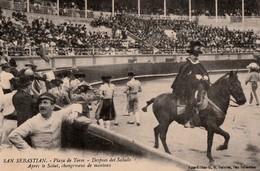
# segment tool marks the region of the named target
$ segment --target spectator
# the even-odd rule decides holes
[[[11,66],[10,71],[11,75],[12,73],[14,77],[18,77],[18,72],[17,68],[16,70],[17,66],[15,59],[13,59],[13,58],[9,60],[9,65]]]
[[[63,84],[63,81],[59,79],[54,79],[52,80],[51,81],[52,87],[48,92],[54,95],[56,99],[56,104],[61,107],[65,106],[66,105],[70,104],[70,99],[67,92],[64,90],[62,90],[61,84]]]
[[[11,148],[12,144],[10,142],[8,138],[8,136],[16,127],[17,129],[17,114],[14,107],[12,100],[13,97],[16,92],[17,85],[16,84],[16,78],[12,78],[11,82],[12,84],[13,90],[12,92],[1,96],[0,103],[0,115],[2,115],[1,118],[3,115],[3,122],[1,122],[0,126],[0,130],[2,129],[2,132],[0,131],[0,141],[1,139],[0,147],[0,151],[5,149],[6,148]],[[1,138],[2,135],[2,140]],[[2,123],[2,127],[1,126]]]
[[[12,92],[12,89],[10,81],[14,76],[10,73],[10,68],[11,68],[9,64],[6,63],[1,65],[2,69],[2,70],[0,74],[0,86],[1,86],[4,93],[5,94]]]
[[[28,76],[22,76],[18,79],[17,83],[18,89],[16,93],[14,95],[12,99],[13,104],[17,113],[17,121],[18,121],[17,125],[19,126],[27,120],[32,117],[38,112],[37,105],[37,99],[30,94],[30,91],[32,84],[31,78]]]
[[[61,146],[61,125],[63,121],[68,120],[74,122],[78,116],[78,114],[82,112],[81,106],[75,104],[68,107],[59,111],[53,111],[55,102],[55,98],[52,94],[48,93],[43,93],[38,97],[39,105],[39,109],[40,113],[28,120],[16,129],[9,135],[9,139],[13,144],[16,148],[22,151],[30,150],[31,148],[23,139],[24,137],[29,136],[33,142],[32,147],[36,149],[51,150],[59,149]],[[80,121],[88,124],[91,123],[91,120],[84,118],[84,119]]]

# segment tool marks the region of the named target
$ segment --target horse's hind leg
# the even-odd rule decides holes
[[[159,125],[154,128],[154,133],[155,141],[154,148],[158,148],[159,146],[159,138],[158,138],[160,131],[159,127],[161,126]]]
[[[223,136],[225,140],[224,141],[223,145],[218,146],[217,149],[218,150],[226,150],[228,148],[228,144],[230,137],[230,135],[225,131],[219,127],[217,125],[216,127],[215,125],[214,130],[215,133]]]
[[[160,138],[166,153],[167,153],[171,154],[168,148],[166,141],[166,135],[168,130],[169,124],[160,124],[164,126],[160,126]]]

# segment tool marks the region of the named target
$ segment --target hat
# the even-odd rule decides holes
[[[83,78],[87,76],[83,73],[81,72],[77,72],[73,74],[75,75],[74,76],[77,78]]]
[[[135,76],[135,75],[131,70],[130,73],[129,71],[127,75],[131,77]]]
[[[30,63],[26,64],[25,63],[25,67],[31,67],[32,69],[36,69],[37,67],[38,66]]]
[[[19,79],[19,77],[12,77],[14,78],[10,79],[10,82],[13,88],[16,89],[17,89],[17,82]]]
[[[81,92],[87,92],[88,90],[92,90],[92,88],[88,85],[84,84],[79,86],[76,88],[81,90]]]
[[[249,69],[259,69],[259,66],[254,62],[250,63],[247,67]]]
[[[1,64],[3,70],[8,68],[12,68],[11,67],[8,63],[3,63],[5,64]]]
[[[101,76],[101,80],[104,81],[106,80],[106,76]]]
[[[255,43],[255,49],[253,50],[260,51],[260,39],[257,39]]]
[[[205,47],[205,45],[199,41],[192,41],[189,43],[188,50],[185,52],[189,53],[192,53],[192,51],[196,46],[200,46]]]
[[[33,74],[35,73],[31,70],[33,69],[28,69],[30,68],[26,69],[24,72],[24,75],[31,76],[35,75]]]
[[[38,101],[45,99],[48,99],[54,102],[55,104],[56,100],[56,99],[54,95],[50,93],[46,92],[42,94],[38,97]]]
[[[57,86],[60,86],[58,85],[63,84],[63,81],[61,79],[53,79],[52,78],[51,83]]]
[[[28,85],[32,83],[31,77],[26,75],[22,75],[22,77],[21,75],[16,83],[18,86],[24,86]]]
[[[9,64],[11,67],[17,67],[17,65],[15,59],[10,59]]]

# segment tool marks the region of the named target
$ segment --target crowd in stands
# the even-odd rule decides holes
[[[16,24],[12,22],[10,17],[1,16],[0,25],[0,36],[1,48],[8,47],[9,55],[11,56],[15,55],[11,52],[14,51],[12,47],[15,47],[16,52],[20,50],[27,49],[31,48],[32,52],[37,52],[37,49],[42,42],[46,48],[53,47],[54,54],[61,55],[71,54],[71,51],[75,51],[75,54],[79,54],[78,48],[84,49],[93,48],[103,48],[103,49],[115,46],[117,43],[117,41],[111,41],[110,37],[107,32],[89,31],[86,27],[86,25],[80,24],[72,24],[71,22],[58,24],[59,25],[54,24],[52,20],[40,18],[37,18],[32,21],[32,23],[24,23]],[[19,53],[17,55],[28,55],[28,51],[27,54]]]
[[[196,21],[191,22],[183,20],[161,20],[150,18],[151,19],[146,19],[134,16],[124,15],[118,15],[115,17],[100,17],[100,19],[94,20],[93,19],[92,26],[97,26],[104,25],[113,29],[115,27],[121,27],[126,28],[128,32],[137,36],[139,43],[139,48],[146,48],[141,46],[143,45],[150,47],[154,47],[160,49],[164,49],[185,48],[191,40],[199,40],[205,44],[206,48],[213,50],[220,50],[218,49],[227,50],[233,49],[235,48],[239,50],[247,48],[254,45],[256,39],[256,35],[252,30],[244,31],[234,30],[230,30],[226,27],[220,28],[215,28],[208,26],[203,26],[199,25]],[[170,37],[165,34],[165,29],[172,29],[177,35],[173,37]]]
[[[85,1],[81,0],[59,0],[59,13],[58,11],[56,2],[52,1],[30,1],[30,12],[35,13],[41,13],[55,15],[71,16],[76,17],[85,17]],[[228,15],[231,16],[242,16],[242,0],[218,0],[218,16],[224,16]],[[191,1],[192,15],[197,15],[215,16],[215,0],[195,0]],[[141,14],[152,15],[164,15],[164,1],[148,0],[140,0],[141,6],[140,10]],[[173,15],[189,15],[189,0],[166,0],[167,8],[167,13]],[[137,1],[119,0],[115,0],[114,8],[117,13],[125,12],[133,14],[137,14]],[[112,2],[103,0],[88,0],[87,2],[88,10],[92,11],[96,11],[111,12],[112,6]],[[257,0],[251,0],[244,3],[245,16],[260,16],[260,2]],[[27,6],[25,0],[14,0],[12,6],[11,1],[5,0],[0,3],[0,5],[7,9],[13,8],[17,10],[27,11]]]
[[[25,14],[19,11],[15,11],[12,13],[12,17],[16,19],[17,20],[23,21],[24,22],[28,22],[27,17]]]
[[[3,51],[8,47],[8,55],[12,56],[17,55],[37,55],[41,43],[45,49],[49,49],[46,55],[89,55],[98,52],[98,54],[105,54],[109,51],[128,48],[138,49],[140,53],[170,53],[174,52],[180,53],[185,52],[186,47],[191,40],[199,40],[204,43],[208,52],[220,52],[232,50],[241,51],[245,51],[253,47],[256,40],[256,36],[253,30],[244,31],[234,30],[230,30],[227,28],[215,28],[208,26],[204,26],[200,25],[195,21],[190,22],[185,20],[178,20],[143,18],[135,16],[121,14],[114,17],[101,15],[99,19],[94,19],[90,24],[95,27],[105,26],[112,29],[112,36],[106,32],[94,31],[89,31],[85,24],[77,24],[69,22],[65,22],[60,24],[53,23],[53,20],[37,17],[30,23],[24,22],[18,23],[12,22],[12,18],[1,15],[0,19],[0,45]],[[19,12],[14,12],[15,18],[19,18],[27,21],[25,16]],[[176,35],[170,36],[165,33],[165,30],[172,30]],[[136,41],[130,41],[126,38],[130,36]],[[94,48],[98,51],[93,52]]]

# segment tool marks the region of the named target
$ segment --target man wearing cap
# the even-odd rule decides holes
[[[12,90],[10,80],[15,77],[10,73],[10,68],[11,68],[9,64],[5,63],[1,65],[2,69],[1,73],[0,74],[0,86],[1,86],[4,93],[5,94],[12,92]]]
[[[16,148],[23,151],[29,150],[32,148],[22,139],[28,135],[32,141],[32,147],[36,149],[51,150],[59,149],[61,146],[61,130],[63,121],[67,120],[68,121],[72,122],[76,121],[88,124],[92,121],[85,117],[78,118],[78,114],[82,112],[82,106],[78,104],[74,104],[64,109],[57,111],[53,111],[55,102],[55,97],[50,93],[44,93],[39,96],[38,100],[39,104],[39,109],[40,113],[33,117],[29,119],[24,123],[13,131],[9,136],[9,139],[13,144]]]
[[[140,116],[138,110],[138,97],[137,93],[142,91],[141,85],[140,81],[136,80],[135,78],[135,74],[132,72],[128,72],[128,76],[129,80],[126,85],[125,88],[124,93],[128,94],[128,112],[132,118],[132,120],[127,122],[127,124],[134,124],[136,121],[136,125],[139,126],[140,126]]]
[[[203,100],[202,97],[205,92],[205,90],[207,91],[209,87],[209,76],[207,71],[201,63],[200,63],[198,58],[200,54],[202,54],[201,48],[205,46],[199,41],[191,41],[190,44],[189,50],[186,51],[189,53],[189,57],[187,58],[185,63],[180,67],[178,74],[173,82],[171,87],[176,98],[186,101],[186,106],[185,113],[187,117],[187,121],[185,125],[184,124],[185,128],[192,128],[195,126],[199,126],[200,122],[200,120],[198,114],[196,114],[197,106],[199,106]],[[196,100],[195,94],[197,90],[197,98]]]

